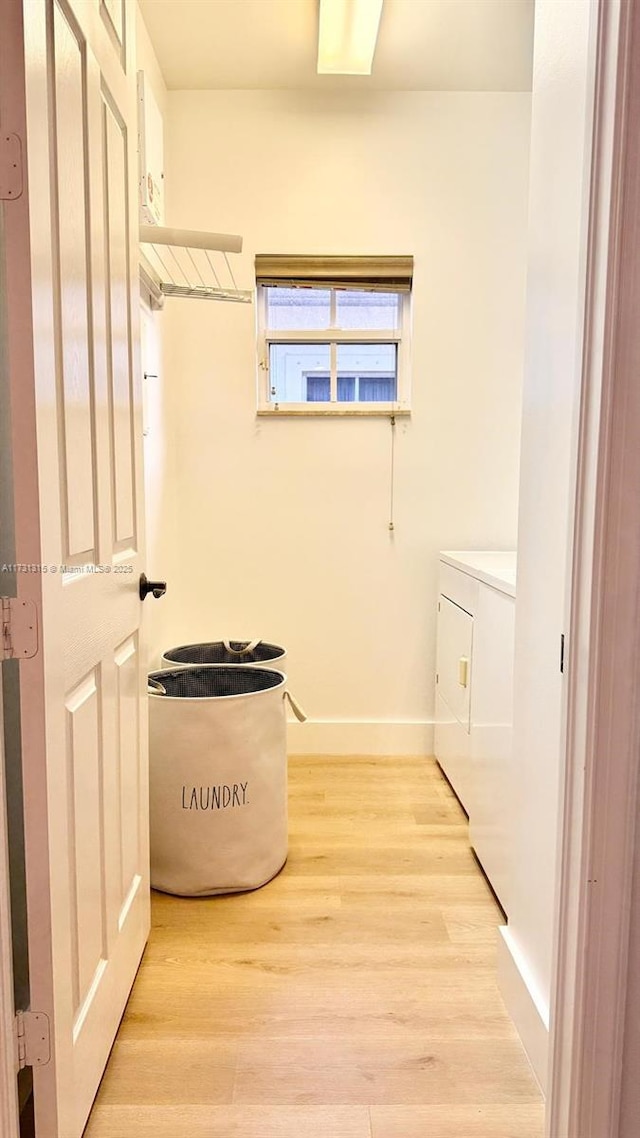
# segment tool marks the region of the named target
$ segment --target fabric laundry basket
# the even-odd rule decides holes
[[[242,641],[219,641],[191,644],[172,648],[164,652],[161,662],[161,668],[170,668],[179,665],[197,665],[212,664],[249,666],[264,665],[285,672],[286,651],[283,647],[260,640]]]
[[[287,690],[285,674],[268,668],[206,665],[157,671],[149,675],[151,885],[156,889],[185,897],[256,889],[267,882],[282,868],[287,856],[287,771],[285,698],[289,701],[299,721],[306,718]]]

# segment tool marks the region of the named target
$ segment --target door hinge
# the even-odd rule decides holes
[[[49,1063],[51,1056],[50,1025],[48,1016],[43,1013],[18,1011],[15,1018],[16,1057],[18,1071],[28,1067],[36,1067],[43,1066]]]
[[[22,145],[20,137],[14,133],[0,132],[0,200],[16,200],[23,194],[23,164]]]
[[[2,639],[2,652],[0,659],[6,660],[16,658],[21,659],[32,658],[38,653],[38,631],[37,610],[34,602],[11,597],[1,597]]]
[[[560,673],[563,674],[564,672],[565,658],[565,635],[561,633],[560,644]]]

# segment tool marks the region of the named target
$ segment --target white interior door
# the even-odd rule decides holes
[[[25,277],[25,261],[6,253],[10,297],[23,296],[22,325],[14,321],[13,438],[16,491],[16,548],[19,563],[27,550],[43,570],[17,574],[19,596],[28,595],[41,607],[38,657],[21,663],[21,686],[31,989],[31,1009],[48,1014],[51,1024],[51,1060],[34,1069],[37,1138],[80,1138],[148,935],[149,913],[145,684],[140,639],[139,575],[143,569],[142,432],[139,360],[135,178],[136,102],[134,52],[134,5],[115,0],[23,0],[27,178],[21,199],[30,243],[31,280]],[[16,211],[12,233],[18,239],[20,222]],[[37,468],[28,479],[37,441]]]

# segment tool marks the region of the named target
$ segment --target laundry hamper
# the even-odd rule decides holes
[[[301,721],[306,717],[286,690],[286,676],[274,669],[210,665],[157,671],[149,675],[151,885],[158,890],[187,897],[255,889],[267,882],[280,870],[287,857],[287,774],[285,697]]]
[[[161,662],[161,668],[170,668],[179,665],[198,665],[211,664],[251,666],[255,665],[272,667],[285,672],[286,650],[280,646],[256,639],[251,641],[226,640],[185,645],[172,648],[164,652]]]

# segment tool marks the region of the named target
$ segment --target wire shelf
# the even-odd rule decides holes
[[[161,306],[164,297],[185,297],[247,304],[252,302],[253,292],[238,288],[229,255],[242,251],[242,238],[234,235],[218,234],[153,226],[140,226],[141,270],[145,283],[157,305]]]

